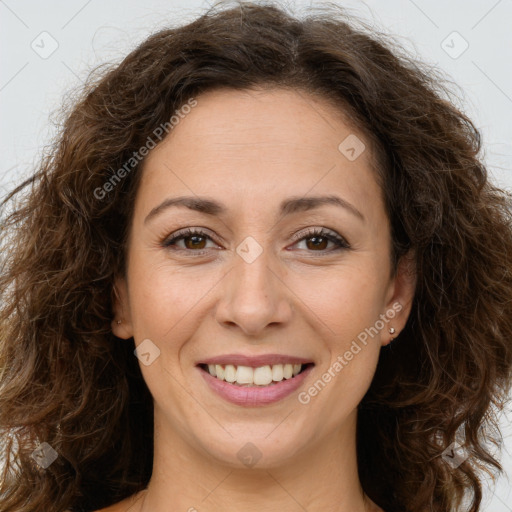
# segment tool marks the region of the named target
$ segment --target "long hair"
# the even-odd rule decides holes
[[[382,189],[391,226],[394,266],[410,249],[414,249],[417,286],[407,326],[389,346],[382,348],[374,380],[359,406],[357,432],[358,469],[364,491],[384,510],[444,512],[459,509],[467,494],[471,512],[480,510],[482,473],[503,470],[490,449],[500,443],[496,412],[506,399],[512,378],[512,228],[510,195],[491,184],[480,157],[480,133],[449,97],[451,93],[439,73],[405,55],[386,36],[353,19],[340,7],[332,6],[300,18],[274,5],[242,2],[225,8],[214,7],[189,24],[162,30],[150,36],[118,64],[91,74],[80,96],[67,112],[58,137],[31,177],[5,198],[4,207],[14,202],[1,224],[0,327],[0,436],[4,463],[0,480],[0,510],[7,512],[84,510],[105,507],[145,488],[151,476],[153,455],[153,403],[133,352],[134,344],[116,338],[111,331],[115,278],[124,274],[127,235],[140,176],[140,163],[132,157],[151,139],[187,101],[213,89],[287,88],[325,98],[371,140],[376,161],[375,176]],[[459,453],[456,442],[465,450],[459,465],[449,465],[443,452]]]

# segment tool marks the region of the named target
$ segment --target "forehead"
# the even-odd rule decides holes
[[[173,139],[180,143],[184,141],[197,144],[206,149],[213,145],[218,149],[222,148],[235,154],[240,147],[247,151],[252,148],[254,152],[269,151],[277,152],[281,149],[281,154],[289,147],[294,146],[292,150],[306,154],[338,151],[339,143],[349,135],[356,136],[361,140],[365,138],[350,122],[347,115],[339,108],[335,108],[331,102],[299,90],[281,89],[255,89],[243,90],[221,89],[202,94],[196,100],[198,104],[185,115],[181,115],[178,123],[171,131],[166,140],[169,144]],[[368,152],[365,157],[370,158]]]
[[[223,89],[202,94],[196,98],[197,103],[174,127],[164,141],[151,151],[145,160],[141,187],[155,195],[183,193],[216,195],[225,199],[242,197],[256,201],[260,207],[274,196],[304,196],[310,193],[342,192],[367,210],[380,201],[381,192],[375,180],[373,156],[368,140],[348,122],[342,111],[333,107],[331,103],[303,92],[284,89],[238,91]]]

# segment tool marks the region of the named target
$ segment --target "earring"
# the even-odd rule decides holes
[[[117,320],[117,323],[118,325],[122,323],[122,321],[121,320]]]
[[[390,335],[391,334],[394,334],[395,332],[395,330],[392,326],[389,330]]]

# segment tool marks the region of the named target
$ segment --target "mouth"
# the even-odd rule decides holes
[[[270,387],[276,385],[285,380],[293,380],[313,366],[313,362],[296,364],[291,363],[264,365],[255,367],[231,364],[210,364],[202,363],[198,365],[199,368],[217,380],[241,387],[251,387],[255,388]]]
[[[313,371],[315,364],[311,359],[284,354],[248,354],[232,353],[207,358],[196,362],[196,367],[208,388],[215,395],[238,406],[251,407],[271,405],[291,396],[302,386],[306,383]]]

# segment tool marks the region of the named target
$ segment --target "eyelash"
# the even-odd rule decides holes
[[[310,252],[317,252],[322,254],[350,249],[351,247],[345,239],[339,235],[331,231],[324,228],[313,228],[305,233],[301,232],[293,237],[295,243],[315,237],[325,238],[329,241],[336,244],[338,246],[335,250],[309,251]],[[162,242],[162,247],[167,248],[174,246],[177,241],[195,236],[206,238],[214,241],[207,233],[200,229],[194,229],[188,228],[179,232]],[[197,250],[182,248],[172,249],[194,253],[194,256],[200,256],[207,253],[208,249]]]

